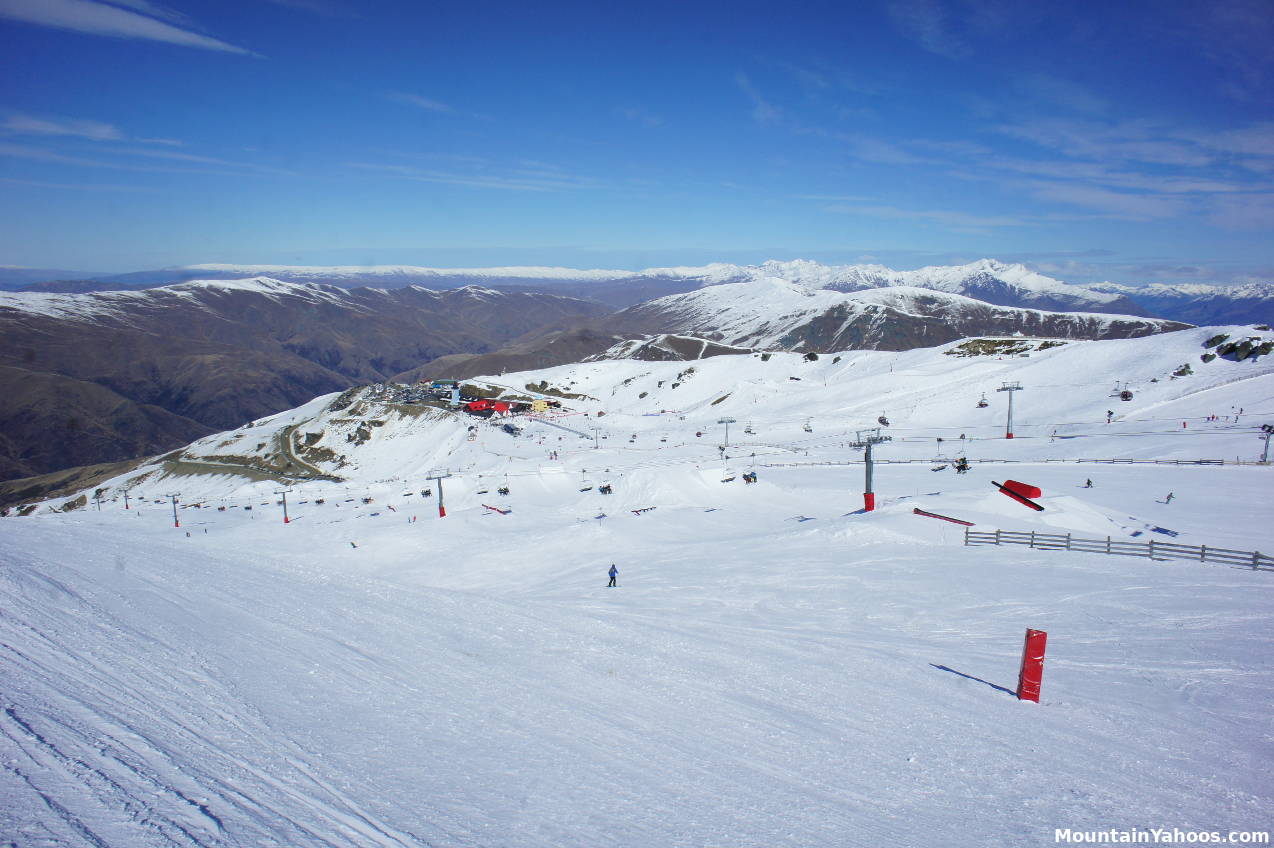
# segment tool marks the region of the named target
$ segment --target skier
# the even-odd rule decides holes
[[[1086,482],[1084,488],[1092,488],[1093,486],[1091,479],[1086,479]]]
[[[1174,494],[1173,492],[1169,492],[1165,500],[1165,504],[1170,503],[1173,498],[1174,498]]]
[[[617,586],[616,581],[618,572],[614,563],[612,563],[608,572],[609,578],[608,588]]]

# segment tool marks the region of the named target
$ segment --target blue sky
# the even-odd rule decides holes
[[[626,268],[803,257],[836,263],[874,261],[901,268],[990,257],[1027,263],[1063,279],[1132,282],[1274,280],[1274,1],[974,3],[961,0],[850,2],[432,3],[337,0],[0,0],[0,211],[0,265],[119,271],[201,262],[333,264],[408,263],[442,267],[525,264]]]

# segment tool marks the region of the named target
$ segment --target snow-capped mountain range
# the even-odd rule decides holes
[[[899,271],[877,264],[830,265],[808,260],[772,260],[753,265],[714,263],[701,266],[654,267],[640,270],[520,266],[448,269],[406,265],[324,266],[228,264],[200,264],[102,277],[92,280],[60,280],[29,285],[31,291],[64,292],[152,287],[202,279],[234,279],[263,276],[288,282],[329,284],[347,288],[367,286],[390,289],[418,285],[433,289],[449,289],[473,285],[546,291],[598,301],[616,309],[706,286],[779,278],[811,288],[848,292],[902,285],[964,295],[996,305],[1164,318],[1202,325],[1240,321],[1274,321],[1274,283],[1255,283],[1241,286],[1200,284],[1158,284],[1146,286],[1106,283],[1074,284],[1055,279],[1019,263],[1007,263],[988,258],[961,265],[935,266]]]
[[[970,335],[1019,333],[1064,338],[1126,338],[1182,329],[1188,325],[1164,320],[1088,312],[1064,312],[995,305],[961,294],[904,285],[846,291],[806,285],[775,276],[736,282],[723,282],[627,308],[606,320],[604,326],[651,333],[668,332],[708,337],[733,346],[825,352],[863,348],[900,350],[939,343]]]

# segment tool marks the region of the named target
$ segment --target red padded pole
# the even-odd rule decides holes
[[[1025,636],[1017,693],[1019,700],[1028,700],[1038,703],[1041,688],[1043,667],[1047,638],[1047,632],[1027,628]]]

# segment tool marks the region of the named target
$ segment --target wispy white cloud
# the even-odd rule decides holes
[[[782,119],[782,111],[776,106],[765,98],[744,72],[738,72],[735,77],[736,84],[753,103],[752,118],[761,124],[773,124]]]
[[[227,176],[243,176],[248,173],[290,176],[291,172],[275,168],[171,151],[140,148],[109,148],[97,149],[100,154],[135,156],[196,165],[207,165],[216,170],[167,167],[71,155],[43,148],[9,143],[0,143],[0,157],[14,158],[51,164],[152,173],[176,173],[207,174]]]
[[[12,185],[68,190],[102,192],[143,193],[154,193],[158,190],[143,187],[122,185],[98,184],[70,184],[2,177],[0,182]]]
[[[146,0],[104,0],[107,4],[134,10],[153,18],[164,20],[187,29],[199,29],[192,20],[183,13]]]
[[[859,75],[825,62],[816,62],[806,65],[775,58],[762,57],[761,61],[784,72],[796,81],[808,94],[846,92],[869,96],[879,94],[882,87],[879,83],[865,79]]]
[[[1105,122],[1053,118],[1025,119],[992,127],[998,133],[1030,142],[1072,157],[1108,161],[1131,161],[1165,165],[1188,166],[1206,166],[1215,162],[1215,156],[1202,146],[1164,127],[1143,121]]]
[[[0,136],[7,135],[61,136],[97,141],[130,141],[136,143],[178,147],[184,146],[183,141],[166,138],[129,138],[117,126],[96,120],[41,116],[11,113],[0,124]]]
[[[894,220],[916,220],[932,222],[949,228],[963,231],[974,230],[982,230],[1010,226],[1025,226],[1036,222],[1028,218],[1015,216],[985,216],[957,210],[907,209],[889,205],[867,204],[831,204],[823,207],[825,211],[865,217],[882,218]]]
[[[1214,198],[1208,218],[1211,223],[1224,229],[1254,231],[1274,231],[1274,193],[1266,193],[1219,197]]]
[[[1030,176],[1091,183],[1108,187],[1165,194],[1228,193],[1250,190],[1250,183],[1214,178],[1182,175],[1111,170],[1103,165],[1087,162],[1026,160],[1003,157],[992,157],[985,162],[988,168]]]
[[[406,180],[489,189],[525,192],[552,192],[600,188],[601,184],[594,180],[575,176],[551,167],[514,168],[495,172],[477,168],[462,172],[418,168],[411,166],[375,163],[350,162],[347,167],[382,173]]]
[[[388,100],[409,105],[428,111],[440,113],[454,113],[455,109],[451,106],[442,102],[414,94],[397,92],[392,92],[385,95]]]
[[[1268,109],[1274,99],[1271,95],[1274,78],[1274,52],[1269,48],[1274,41],[1274,10],[1268,0],[1213,0],[1204,4],[1163,4],[1162,10],[1177,17],[1166,30],[1188,43],[1189,49],[1202,55],[1223,71],[1220,93],[1240,102],[1261,103]]]
[[[1189,208],[1186,200],[1182,197],[1153,194],[1118,192],[1096,186],[1061,183],[1038,182],[1030,184],[1030,194],[1038,200],[1067,204],[1097,211],[1109,217],[1124,220],[1145,221],[1178,217],[1187,212]]]
[[[1083,86],[1052,74],[1037,73],[1016,78],[1014,84],[1017,89],[1033,101],[1061,107],[1076,112],[1095,115],[1107,112],[1110,107],[1108,101]]]
[[[664,118],[637,107],[626,106],[616,108],[615,113],[635,123],[639,123],[652,128],[660,126],[664,123]]]
[[[972,57],[985,39],[1010,35],[1020,37],[1039,22],[1044,13],[1034,4],[1021,3],[1015,0],[887,0],[886,10],[898,31],[927,51],[948,58],[960,60]]]
[[[300,10],[316,14],[332,17],[346,17],[353,14],[352,10],[346,6],[330,0],[266,0],[276,5]]]
[[[838,136],[846,141],[849,154],[856,159],[871,163],[893,165],[915,165],[932,164],[933,160],[910,152],[897,144],[878,137],[862,134],[846,134]]]
[[[894,0],[886,5],[889,16],[901,33],[929,52],[952,59],[962,59],[972,55],[972,47],[963,37],[957,34],[951,24],[946,8],[939,0]]]
[[[115,154],[197,164],[210,165],[278,175],[294,175],[294,173],[283,169],[246,162],[241,162],[177,151],[142,148],[123,148],[115,147],[106,151]]]
[[[124,134],[113,125],[94,120],[59,118],[45,118],[20,114],[10,114],[0,125],[1,133],[18,135],[68,136],[100,141],[115,141],[124,139]]]
[[[250,51],[217,39],[180,28],[162,20],[112,5],[84,0],[0,0],[0,17],[37,25],[102,36],[157,41],[183,46],[246,55],[255,55]],[[162,14],[154,4],[132,0],[123,4],[136,9],[144,9],[150,14]]]

